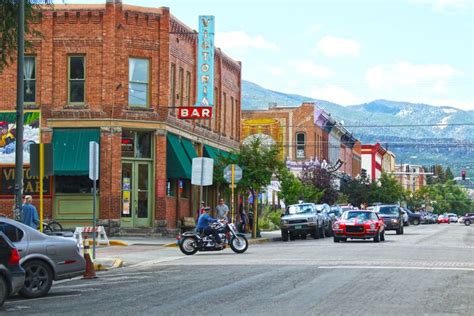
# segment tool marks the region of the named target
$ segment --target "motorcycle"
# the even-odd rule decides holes
[[[225,249],[226,245],[229,245],[232,250],[236,253],[244,253],[248,247],[248,241],[244,234],[237,233],[237,229],[233,223],[223,222],[219,221],[212,224],[211,227],[217,230],[220,237],[225,247],[217,247],[215,239],[212,235],[206,235],[195,232],[185,232],[178,237],[178,242],[180,250],[186,255],[193,255],[198,251],[219,251]]]

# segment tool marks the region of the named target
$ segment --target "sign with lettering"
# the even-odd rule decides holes
[[[212,117],[212,107],[179,107],[178,110],[178,118],[181,119],[208,119]]]
[[[14,196],[15,174],[15,166],[0,166],[0,196]],[[39,190],[40,182],[38,176],[32,176],[30,170],[30,166],[24,166],[24,172],[23,179],[24,183],[23,194],[26,195],[39,195]],[[51,177],[45,177],[43,182],[44,196],[51,196],[51,183],[52,185]]]
[[[197,97],[196,106],[207,106],[205,107],[213,106],[214,100],[214,16],[199,16],[198,52],[197,75]]]

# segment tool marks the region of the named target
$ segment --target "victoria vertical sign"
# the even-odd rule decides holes
[[[214,30],[214,16],[199,16],[199,24],[198,47],[197,51],[198,55],[197,72],[197,97],[196,106],[202,106],[209,107],[214,105]]]

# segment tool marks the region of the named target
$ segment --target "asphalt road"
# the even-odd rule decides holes
[[[94,280],[71,280],[55,283],[49,296],[40,299],[28,300],[18,297],[6,301],[3,311],[13,315],[96,315],[289,315],[474,315],[474,228],[456,224],[407,226],[404,235],[397,235],[393,232],[386,233],[386,241],[377,244],[370,241],[350,241],[346,243],[334,243],[331,238],[316,240],[311,239],[286,242],[273,242],[251,246],[245,254],[235,254],[229,249],[222,252],[199,253],[193,256],[184,256],[175,248],[156,247],[152,250],[147,250],[149,257],[144,256],[139,247],[130,248],[131,253],[135,252],[144,261],[127,267],[99,273],[99,278]]]

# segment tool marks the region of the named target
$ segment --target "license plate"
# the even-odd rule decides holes
[[[296,227],[295,225],[295,229],[300,229],[303,227],[301,225],[297,225]]]

